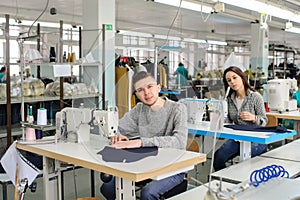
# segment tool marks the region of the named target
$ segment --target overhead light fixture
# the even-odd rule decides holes
[[[221,2],[232,5],[238,7],[254,11],[260,13],[264,13],[271,16],[300,23],[300,15],[287,9],[287,8],[276,6],[276,4],[268,3],[261,2],[257,0],[249,0],[241,2],[240,0],[218,0]]]
[[[202,4],[196,3],[191,2],[182,0],[182,3],[181,0],[154,0],[154,2],[160,3],[177,7],[179,7],[181,1],[181,8],[192,10],[200,12],[209,13],[213,12],[213,11],[212,7],[207,6]]]
[[[143,37],[152,38],[153,36],[152,34],[140,32],[130,31],[123,30],[119,30],[118,34],[119,32],[119,34],[132,36]]]
[[[179,41],[183,40],[179,37],[172,36],[162,35],[156,34],[155,33],[154,38],[159,39],[163,39],[164,40],[168,39],[169,40]]]
[[[293,28],[285,29],[285,31],[293,33],[297,33],[300,34],[300,28],[292,27]]]
[[[206,40],[197,39],[189,38],[184,38],[183,41],[186,42],[200,43],[203,43],[201,44],[205,43],[206,44],[207,43]]]
[[[284,30],[288,32],[295,33],[296,33],[300,34],[300,28],[294,27],[292,23],[291,22],[287,22],[286,25],[285,29]]]
[[[210,44],[223,46],[227,46],[227,42],[222,41],[208,40],[207,39],[207,43]]]

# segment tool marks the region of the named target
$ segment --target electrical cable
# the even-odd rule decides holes
[[[212,176],[211,176],[213,169],[214,156],[215,152],[216,144],[216,140],[218,129],[219,123],[221,122],[221,118],[222,116],[220,113],[216,122],[216,125],[217,127],[214,132],[213,141],[212,156],[210,169],[209,180],[209,192],[211,192],[211,182]],[[221,112],[223,112],[223,105],[222,107],[221,102],[220,100],[219,104],[221,108]]]
[[[169,35],[172,28],[178,16],[181,9],[182,0],[180,0],[179,6],[178,6],[176,14],[172,21],[170,26],[169,27],[167,34],[167,37],[165,43],[161,46],[165,46],[169,40]]]
[[[283,166],[272,164],[274,165],[267,166],[261,169],[253,171],[250,176],[250,182],[254,187],[258,187],[260,183],[265,182],[267,182],[269,179],[277,177],[284,177],[289,178],[289,173],[285,170]]]
[[[95,45],[97,41],[101,35],[102,33],[102,29],[98,34],[97,36],[91,45],[86,54],[86,55],[90,53],[93,49],[93,48]]]
[[[203,0],[201,2],[201,10],[200,14],[201,12],[201,17],[204,22],[206,22],[210,16],[211,14],[210,12],[205,19],[204,15],[203,17],[203,11],[202,13],[203,6],[203,2],[204,4]]]
[[[36,21],[44,14],[47,9],[49,4],[49,0],[47,0],[46,5],[44,9],[40,14],[34,21],[30,27],[29,28],[28,32],[27,33],[27,34],[29,38],[30,32],[31,30]]]

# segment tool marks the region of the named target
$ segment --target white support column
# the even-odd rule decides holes
[[[97,83],[99,87],[99,92],[102,93],[102,72],[103,74],[102,65],[102,24],[112,25],[107,27],[105,33],[105,75],[105,97],[105,101],[107,101],[109,107],[116,105],[115,100],[115,1],[99,0],[90,0],[84,2],[83,7],[83,20],[82,39],[83,57],[85,57],[90,50],[94,58],[100,64],[97,66],[83,66],[84,75],[83,79],[85,83],[89,85],[93,79]],[[99,101],[102,101],[101,97]]]
[[[262,26],[258,23],[254,23],[256,24],[251,24],[251,57],[250,59],[251,69],[256,70],[260,70],[264,72],[266,77],[268,76],[268,67],[269,63],[268,61],[269,47],[269,43],[268,36],[269,32],[268,28],[266,29],[260,27]]]

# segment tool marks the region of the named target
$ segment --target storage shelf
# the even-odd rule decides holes
[[[56,128],[55,124],[52,124],[50,123],[46,125],[37,125],[36,122],[31,123],[27,122],[21,122],[22,127],[27,127],[36,129],[44,131],[48,131],[55,130]]]
[[[60,100],[60,97],[58,96],[39,96],[35,97],[24,97],[24,102],[27,103],[41,102],[45,101],[49,101]],[[95,97],[99,97],[100,95],[99,93],[95,93],[95,94],[76,95],[70,96],[64,96],[64,100],[73,99],[90,98]],[[12,96],[11,101],[12,104],[21,103],[21,97],[13,98]],[[0,105],[2,104],[6,104],[6,100],[0,100]]]
[[[73,65],[88,66],[98,66],[102,64],[98,62],[91,63],[87,63],[73,62],[64,62],[62,63],[52,62],[50,63],[26,63],[26,65],[37,66],[42,66],[40,67],[46,66],[61,65],[68,65],[75,66]]]

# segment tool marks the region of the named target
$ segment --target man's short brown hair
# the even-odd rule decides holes
[[[138,72],[135,76],[134,74],[132,81],[134,88],[135,86],[135,85],[138,81],[149,77],[153,78],[154,82],[155,80],[155,79],[153,75],[152,74],[145,71],[140,71],[142,72]]]

